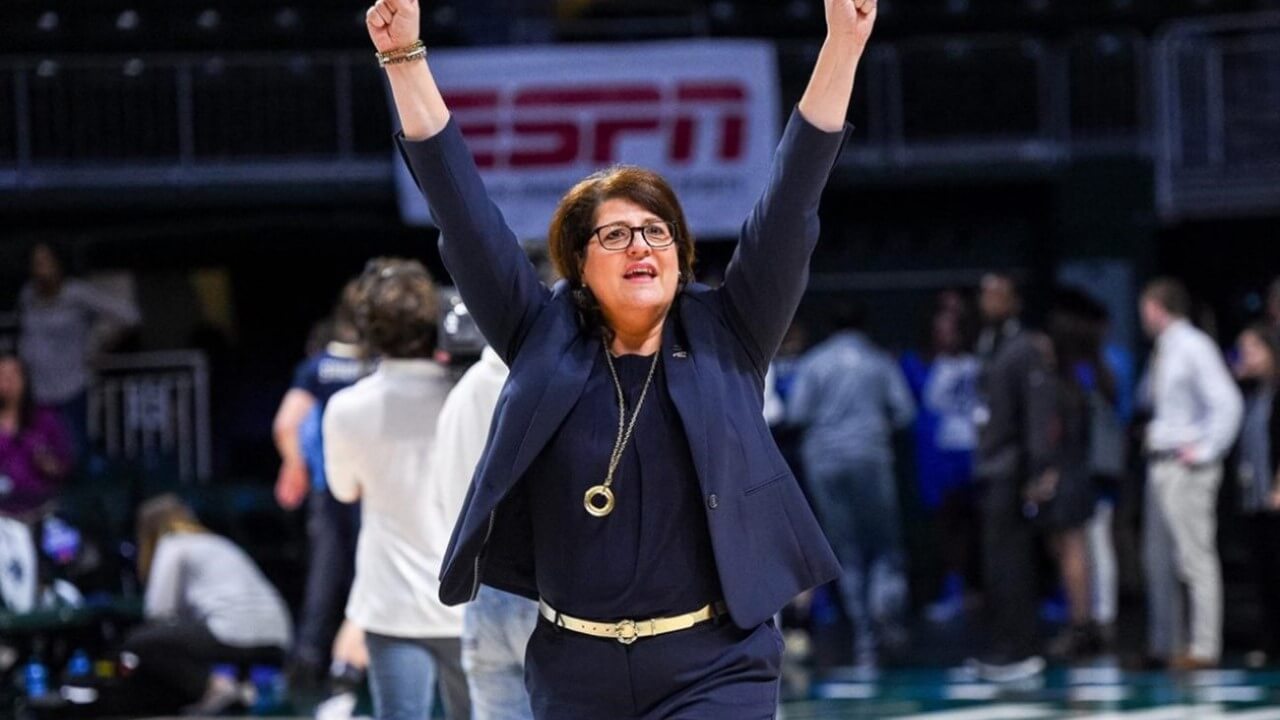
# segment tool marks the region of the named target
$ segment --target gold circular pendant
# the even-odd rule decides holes
[[[584,497],[584,505],[587,512],[594,517],[605,517],[613,511],[615,504],[615,498],[610,488],[603,485],[596,485],[587,490]]]

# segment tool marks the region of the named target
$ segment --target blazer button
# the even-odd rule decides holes
[[[715,493],[708,495],[707,501],[708,507],[713,510],[718,507],[718,497]]]

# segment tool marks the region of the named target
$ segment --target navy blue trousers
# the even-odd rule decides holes
[[[344,610],[354,578],[356,549],[360,525],[360,504],[345,504],[335,499],[327,489],[311,488],[308,499],[307,533],[309,546],[309,557],[304,596],[297,626],[294,655],[297,660],[327,671],[331,647],[344,615]]]
[[[534,716],[538,720],[769,720],[776,716],[783,640],[772,620],[750,630],[739,629],[726,619],[704,623],[684,631],[639,640],[628,646],[611,639],[596,638],[561,629],[540,618],[527,648],[525,674]]]

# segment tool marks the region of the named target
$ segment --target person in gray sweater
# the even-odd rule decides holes
[[[246,553],[229,540],[207,530],[184,503],[174,495],[163,495],[145,502],[137,513],[139,573],[146,586],[144,605],[145,622],[130,632],[124,643],[124,663],[132,666],[134,686],[154,701],[201,714],[215,714],[239,702],[247,704],[251,699],[237,682],[213,673],[214,664],[280,664],[291,639],[290,615],[281,596]]]

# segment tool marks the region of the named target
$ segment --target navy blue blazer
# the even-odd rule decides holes
[[[806,288],[809,260],[819,234],[817,211],[822,191],[848,131],[824,133],[811,125],[796,111],[785,129],[764,193],[743,226],[738,244],[719,290],[692,282],[679,294],[665,325],[663,347],[671,397],[683,423],[702,491],[715,560],[729,613],[738,627],[751,628],[767,620],[798,593],[836,578],[839,565],[792,473],[773,440],[762,414],[764,376]],[[443,562],[440,597],[449,606],[472,600],[481,583],[536,599],[530,519],[521,478],[577,401],[601,347],[582,329],[566,281],[546,288],[488,195],[456,123],[451,121],[443,131],[424,141],[399,140],[401,150],[440,227],[442,257],[480,331],[511,369],[499,399],[489,436]]]

